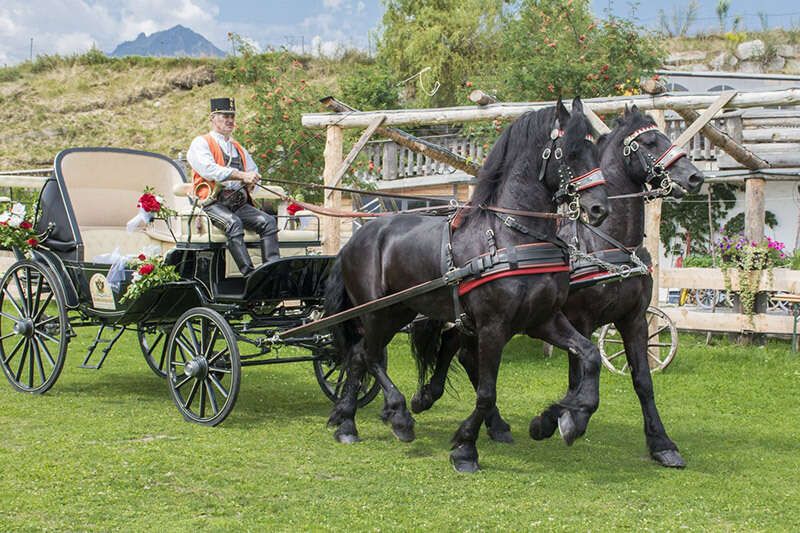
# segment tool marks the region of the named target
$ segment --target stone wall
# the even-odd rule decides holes
[[[769,73],[800,74],[800,45],[792,45],[788,44],[770,45],[759,39],[749,41],[743,42],[731,50],[711,52],[700,50],[693,50],[671,53],[665,61],[664,68],[671,70],[700,71],[721,71],[751,73]]]

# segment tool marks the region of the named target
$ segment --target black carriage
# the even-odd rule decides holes
[[[316,377],[326,397],[336,400],[345,379],[330,338],[324,331],[279,342],[304,349],[302,355],[281,358],[273,348],[280,332],[306,324],[322,314],[324,283],[333,257],[309,254],[309,248],[320,244],[318,229],[289,229],[298,218],[279,217],[281,259],[242,277],[226,250],[224,234],[213,227],[203,213],[187,196],[190,186],[182,169],[173,160],[157,154],[115,148],[79,148],[62,151],[55,159],[54,170],[40,191],[34,223],[41,242],[25,255],[15,249],[16,260],[0,280],[0,362],[11,385],[21,392],[44,393],[54,385],[63,367],[69,342],[79,326],[94,326],[99,329],[80,366],[99,370],[114,344],[125,331],[135,331],[146,362],[156,375],[165,378],[176,406],[187,420],[208,425],[220,424],[235,406],[243,366],[312,361]],[[110,257],[133,257],[146,247],[157,250],[180,275],[180,279],[148,289],[135,299],[120,301],[136,272],[125,267],[117,285],[109,283]],[[153,187],[178,215],[152,222],[140,231],[130,232],[125,227],[145,186]],[[378,393],[378,385],[371,377],[362,387],[359,402],[366,405]],[[255,201],[274,201],[277,196],[262,192]],[[251,241],[255,255],[258,236],[246,234],[246,241]]]

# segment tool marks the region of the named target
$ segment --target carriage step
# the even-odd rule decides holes
[[[91,345],[89,346],[87,354],[79,367],[84,369],[99,370],[102,366],[106,358],[116,342],[126,330],[126,327],[119,328],[112,326],[101,325],[95,338]],[[102,355],[96,364],[89,364],[89,362],[96,349],[99,344],[108,344],[105,348],[102,349]],[[113,330],[119,330],[111,339],[103,339],[102,334],[106,326]]]

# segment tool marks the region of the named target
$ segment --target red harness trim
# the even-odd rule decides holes
[[[494,280],[513,276],[530,275],[535,275],[547,273],[565,272],[569,272],[570,267],[561,263],[553,263],[553,264],[521,268],[513,270],[508,270],[492,273],[480,278],[464,282],[459,285],[458,292],[459,296],[463,296],[472,290],[484,284]]]

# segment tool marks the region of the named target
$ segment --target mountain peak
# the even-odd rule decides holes
[[[224,57],[225,53],[201,35],[188,28],[179,24],[169,29],[152,33],[149,37],[141,32],[134,41],[126,41],[116,47],[110,56],[115,57],[121,57],[133,55],[148,56],[169,56],[214,57]]]

